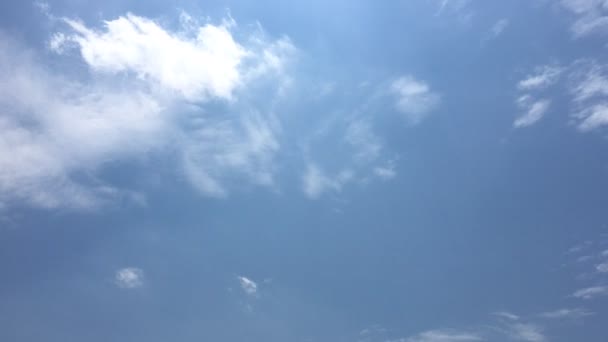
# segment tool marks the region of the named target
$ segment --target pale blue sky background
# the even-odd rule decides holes
[[[606,341],[608,312],[608,160],[606,134],[608,123],[608,3],[600,0],[510,1],[441,0],[413,1],[116,1],[94,2],[69,0],[44,2],[0,2],[0,311],[0,341],[211,341],[318,342]]]

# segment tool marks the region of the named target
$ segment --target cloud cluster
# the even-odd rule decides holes
[[[575,19],[571,27],[572,34],[576,37],[581,37],[596,33],[608,33],[608,3],[604,0],[561,0],[560,2],[561,6],[570,12]]]
[[[515,102],[522,111],[521,115],[513,121],[516,128],[527,127],[539,122],[550,108],[552,101],[549,94],[549,90],[555,91],[558,86],[566,90],[566,97],[570,103],[571,109],[570,116],[574,125],[582,132],[592,131],[608,124],[608,67],[593,60],[579,59],[567,66],[562,66],[554,64],[543,65],[535,68],[534,72],[517,83],[517,90],[521,93]]]
[[[231,18],[216,25],[208,23],[201,25],[191,18],[187,25],[171,30],[148,18],[129,14],[105,22],[102,27],[92,29],[77,19],[64,19],[66,29],[57,32],[49,39],[49,48],[67,61],[81,59],[89,70],[79,77],[67,72],[56,71],[41,61],[38,55],[5,35],[0,35],[0,202],[21,202],[40,207],[94,208],[115,197],[136,197],[132,191],[113,188],[101,179],[99,171],[108,163],[145,158],[161,151],[175,151],[179,169],[203,194],[224,197],[228,192],[223,179],[242,179],[266,186],[273,184],[273,155],[281,148],[277,136],[280,126],[272,113],[262,113],[236,96],[248,92],[258,82],[283,87],[288,62],[296,50],[287,38],[269,41],[260,30],[248,33],[242,43],[233,36],[236,24]],[[214,111],[205,108],[213,102]]]
[[[522,93],[518,98],[516,102],[522,112],[519,117],[515,119],[513,126],[517,128],[527,127],[536,123],[542,119],[550,107],[551,101],[541,95],[545,89],[555,84],[559,79],[563,71],[562,67],[555,65],[544,65],[535,69],[534,72],[518,82],[517,89]]]

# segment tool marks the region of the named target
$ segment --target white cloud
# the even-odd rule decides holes
[[[285,86],[287,61],[296,50],[287,37],[268,42],[261,31],[250,34],[243,44],[237,42],[230,31],[234,25],[225,20],[221,25],[197,25],[190,20],[188,28],[171,31],[148,19],[130,14],[107,22],[101,30],[90,28],[76,20],[67,20],[68,30],[55,33],[49,41],[49,48],[67,58],[72,58],[69,52],[76,48],[92,72],[75,80],[46,66],[31,51],[0,33],[0,200],[4,203],[19,201],[40,207],[94,208],[113,199],[131,197],[132,192],[115,189],[98,178],[99,171],[109,162],[130,160],[145,161],[148,155],[174,150],[182,163],[177,166],[197,188],[207,195],[222,196],[228,193],[226,182],[241,179],[265,186],[273,186],[274,155],[281,148],[277,137],[281,123],[270,113],[262,114],[236,97],[258,84]],[[219,104],[228,115],[209,113],[203,107],[210,98],[220,99]]]
[[[482,337],[475,333],[454,331],[448,330],[430,330],[408,338],[400,341],[401,342],[460,342],[479,341],[483,341]]]
[[[540,314],[540,316],[545,318],[552,319],[578,319],[595,314],[587,310],[579,308],[573,309],[561,309]]]
[[[354,175],[352,171],[348,169],[343,170],[333,177],[327,176],[318,166],[313,163],[309,163],[303,176],[303,191],[309,198],[314,199],[318,198],[324,193],[328,191],[340,191],[345,184],[353,180]]]
[[[273,125],[271,119],[255,113],[247,113],[244,117],[233,120],[207,122],[203,120],[185,137],[182,159],[185,174],[194,186],[207,195],[217,197],[225,197],[228,192],[222,181],[238,175],[243,175],[258,185],[272,186],[274,182],[274,156],[280,147],[276,133],[276,129]]]
[[[188,99],[193,101],[211,97],[230,99],[234,90],[242,81],[239,67],[245,57],[250,53],[233,39],[228,27],[222,25],[216,26],[208,24],[198,28],[193,37],[187,38],[180,34],[172,34],[150,19],[130,14],[105,22],[105,30],[98,32],[75,20],[65,20],[74,31],[64,39],[77,44],[83,58],[93,70],[110,73],[132,72],[142,79],[156,82],[162,87],[176,91]]]
[[[403,113],[406,119],[412,124],[420,123],[428,114],[440,104],[441,97],[431,90],[430,86],[425,82],[417,80],[411,76],[404,76],[392,82],[390,90],[396,98],[396,108]]]
[[[548,341],[547,340],[542,331],[538,326],[531,324],[517,323],[509,326],[507,334],[517,341],[540,342]]]
[[[527,103],[522,106],[526,112],[514,121],[514,127],[518,128],[527,127],[532,125],[539,121],[544,115],[550,107],[551,101],[546,99],[542,99],[533,102],[529,104]]]
[[[258,295],[258,286],[256,282],[243,276],[238,276],[237,278],[241,287],[241,288],[247,295],[252,296],[254,297]]]
[[[519,320],[520,317],[519,316],[509,312],[503,311],[499,312],[495,312],[494,315],[498,317],[503,318],[510,320],[515,321]]]
[[[580,102],[591,100],[595,98],[608,96],[608,78],[606,69],[606,66],[601,66],[594,62],[584,61],[578,61],[573,64],[572,70],[573,68],[573,79],[570,90],[573,96],[575,101]]]
[[[607,296],[608,294],[608,286],[596,286],[594,287],[590,287],[578,290],[573,294],[574,297],[583,299],[587,300],[602,296]]]
[[[532,90],[543,89],[554,84],[558,81],[560,76],[564,70],[562,67],[555,65],[547,65],[536,68],[533,74],[529,75],[518,83],[518,89],[527,91]]]
[[[575,18],[575,20],[571,27],[571,31],[575,37],[581,37],[589,35],[593,33],[608,33],[608,18],[605,14],[608,9],[608,3],[604,0],[561,0],[560,2],[563,7],[572,13]]]
[[[144,283],[144,274],[143,270],[138,268],[132,267],[128,267],[116,271],[115,276],[115,283],[118,287],[126,289],[132,289],[141,287]]]

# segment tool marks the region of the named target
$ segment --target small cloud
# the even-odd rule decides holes
[[[490,40],[495,39],[501,35],[508,27],[510,23],[508,19],[503,18],[497,21],[486,35],[483,40],[486,41]]]
[[[237,278],[239,281],[241,288],[246,294],[250,296],[255,297],[258,295],[258,286],[256,282],[243,276],[238,276]]]
[[[496,312],[492,314],[498,317],[503,318],[510,320],[515,321],[519,320],[520,317],[517,315],[504,311],[500,311],[502,312]]]
[[[399,78],[392,83],[390,89],[392,93],[396,98],[396,105],[397,110],[404,114],[405,118],[412,124],[417,124],[427,117],[430,111],[436,108],[440,103],[441,97],[431,90],[430,86],[425,82],[417,80],[411,76],[407,75]]]
[[[564,69],[562,67],[555,65],[547,65],[536,68],[535,73],[529,75],[524,79],[519,82],[517,86],[519,90],[527,90],[525,91],[543,89],[556,83],[558,80]]]
[[[594,313],[587,310],[579,308],[573,309],[561,309],[540,314],[541,317],[551,319],[577,319],[593,315]]]
[[[592,299],[597,297],[606,296],[608,295],[608,286],[593,286],[595,287],[590,287],[581,289],[576,291],[573,295],[573,297],[587,300]]]
[[[604,262],[596,266],[596,270],[601,273],[608,273],[608,262]]]
[[[391,164],[390,164],[386,166],[381,166],[375,167],[373,171],[375,176],[383,180],[389,180],[393,179],[396,175],[397,174],[395,169],[393,165]]]
[[[143,270],[138,268],[132,267],[126,267],[128,268],[119,269],[115,274],[115,283],[118,287],[126,289],[134,289],[143,286],[144,282],[144,274]]]
[[[454,331],[450,330],[430,330],[408,338],[406,339],[395,340],[389,342],[466,342],[481,341],[483,340],[481,336],[475,333]]]
[[[546,99],[541,99],[528,104],[521,105],[525,110],[524,114],[517,118],[514,122],[514,127],[518,128],[527,127],[532,125],[539,121],[545,114],[550,107],[551,101]]]
[[[345,184],[351,182],[355,176],[351,170],[346,169],[342,171],[334,177],[329,177],[318,167],[315,164],[309,163],[303,177],[303,191],[309,198],[314,199],[318,198],[324,193],[331,190],[336,191],[340,191]]]

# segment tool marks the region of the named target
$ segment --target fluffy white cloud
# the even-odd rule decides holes
[[[389,180],[394,178],[397,174],[396,170],[392,164],[390,164],[386,166],[378,166],[373,169],[374,174],[378,177],[383,180]]]
[[[248,35],[243,44],[237,42],[231,32],[235,22],[225,21],[219,25],[206,24],[201,26],[192,20],[185,26],[173,32],[148,19],[130,14],[107,22],[102,29],[90,28],[77,20],[66,20],[68,28],[51,36],[49,48],[67,58],[75,57],[69,53],[76,48],[91,72],[76,79],[44,65],[34,53],[4,35],[0,35],[0,202],[20,201],[40,207],[94,208],[107,201],[118,198],[142,197],[129,191],[115,189],[98,178],[99,171],[109,162],[129,160],[145,160],[148,155],[169,150],[174,151],[181,162],[178,166],[195,186],[205,194],[219,196],[227,195],[226,179],[245,179],[256,184],[272,186],[274,173],[273,156],[280,148],[277,135],[281,123],[270,113],[261,113],[236,97],[259,84],[284,87],[288,78],[286,68],[295,49],[287,37],[272,41],[266,40],[260,30]],[[220,100],[218,113],[209,113],[204,106],[212,98]]]
[[[144,274],[143,270],[138,268],[132,267],[128,267],[116,271],[115,276],[115,283],[118,287],[126,289],[134,289],[143,286],[144,282]]]
[[[210,97],[231,98],[234,88],[240,84],[242,76],[238,68],[249,52],[234,40],[228,26],[207,24],[196,29],[193,37],[188,37],[183,34],[174,34],[164,29],[152,20],[130,14],[106,22],[104,30],[98,32],[75,20],[65,20],[74,32],[59,40],[73,42],[77,44],[83,58],[93,70],[111,73],[124,72],[132,72],[142,79],[157,82],[160,86],[176,91],[188,99],[194,101]],[[52,47],[60,45],[51,43]]]
[[[54,207],[93,208],[102,198],[116,196],[117,190],[99,183],[88,174],[103,163],[122,156],[141,153],[157,146],[153,137],[159,134],[164,123],[160,105],[151,97],[135,88],[129,94],[100,85],[94,86],[68,81],[47,71],[35,63],[32,56],[21,47],[4,36],[0,35],[0,103],[2,114],[0,118],[0,197],[8,200],[21,200],[40,207]],[[92,179],[86,187],[72,179],[75,172]]]
[[[218,122],[201,122],[185,138],[182,160],[185,173],[194,186],[204,193],[216,197],[223,197],[227,195],[227,190],[222,181],[231,177],[243,175],[258,185],[272,186],[274,173],[274,156],[280,146],[276,135],[276,131],[270,120],[259,114],[248,113],[243,117],[233,121],[229,120]]]
[[[237,278],[239,282],[241,288],[245,293],[246,294],[250,296],[257,296],[258,292],[258,287],[257,283],[252,280],[242,276],[238,276]]]
[[[595,287],[590,287],[581,289],[576,291],[573,295],[574,297],[589,300],[587,299],[592,299],[597,297],[606,296],[608,295],[608,286],[593,286]]]
[[[440,104],[441,97],[431,90],[430,86],[425,82],[417,80],[411,76],[404,76],[392,82],[390,89],[392,93],[396,98],[396,108],[403,113],[405,117],[411,124],[415,124],[419,123],[426,118],[428,114]]]

